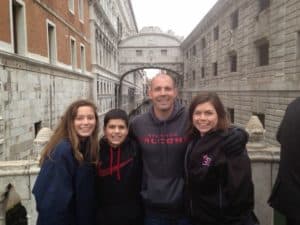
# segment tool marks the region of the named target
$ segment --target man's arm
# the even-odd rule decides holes
[[[246,148],[245,148],[248,141],[248,134],[243,128],[235,126],[233,126],[229,128],[226,136],[224,140],[224,150],[226,155],[231,155],[229,156],[238,155],[244,152]]]

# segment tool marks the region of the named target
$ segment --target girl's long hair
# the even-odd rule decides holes
[[[50,156],[56,145],[63,139],[67,139],[71,143],[73,154],[76,160],[80,163],[84,160],[90,161],[91,162],[96,163],[98,158],[98,148],[99,144],[98,140],[99,130],[99,119],[97,113],[97,109],[94,103],[90,101],[86,100],[77,100],[70,105],[65,112],[61,119],[52,136],[47,144],[43,150],[40,160],[40,165],[42,165],[46,158],[51,158]],[[80,140],[76,132],[74,125],[74,121],[77,115],[78,108],[83,106],[87,106],[92,108],[94,112],[96,121],[95,129],[92,133],[88,138],[86,146],[86,155],[84,156],[80,151]]]

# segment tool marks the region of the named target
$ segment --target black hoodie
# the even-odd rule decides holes
[[[216,225],[220,224],[227,225],[258,224],[252,212],[254,205],[254,192],[251,171],[250,159],[245,148],[241,148],[239,154],[232,154],[224,151],[225,145],[225,140],[227,137],[227,132],[217,131],[212,131],[201,137],[199,135],[194,137],[188,146],[186,156],[185,165],[187,182],[186,182],[189,199],[189,203],[193,224],[203,224]]]
[[[97,167],[96,190],[98,201],[98,211],[97,216],[98,224],[113,225],[138,225],[142,224],[142,206],[140,197],[141,177],[141,160],[139,154],[138,144],[132,139],[127,137],[120,147],[114,148],[110,147],[106,139],[102,138],[100,141],[100,160]]]
[[[138,140],[142,150],[143,168],[142,196],[144,204],[146,208],[146,214],[159,215],[170,218],[174,218],[182,216],[184,211],[183,203],[184,173],[184,157],[187,145],[186,131],[187,117],[187,113],[183,106],[176,102],[171,116],[166,120],[162,121],[156,118],[153,111],[153,107],[146,113],[138,116],[132,121],[131,130]]]

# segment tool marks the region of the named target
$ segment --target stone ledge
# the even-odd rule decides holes
[[[34,175],[39,173],[40,169],[38,165],[38,161],[28,160],[19,160],[17,161],[1,161],[0,164],[0,177],[16,175]]]
[[[280,159],[280,147],[268,146],[264,148],[256,149],[249,146],[248,149],[248,153],[250,158],[252,162],[274,162],[278,163]]]

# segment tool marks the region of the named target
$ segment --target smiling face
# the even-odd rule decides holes
[[[176,90],[174,82],[170,76],[165,74],[160,74],[153,78],[149,91],[149,97],[151,98],[154,108],[155,115],[159,118],[165,119],[167,117],[171,114],[174,106],[174,102],[177,95],[177,90]]]
[[[192,120],[194,127],[200,132],[201,136],[205,135],[208,132],[216,128],[218,123],[218,115],[214,106],[210,102],[207,102],[197,105],[193,113]]]
[[[107,139],[110,146],[115,148],[116,147],[120,146],[124,141],[126,138],[128,134],[128,127],[125,121],[121,119],[110,119],[104,128],[104,134]]]
[[[76,116],[74,120],[74,128],[76,132],[77,135],[81,138],[85,138],[91,136],[96,126],[96,120],[95,113],[93,108],[89,106],[82,106],[78,108]]]

